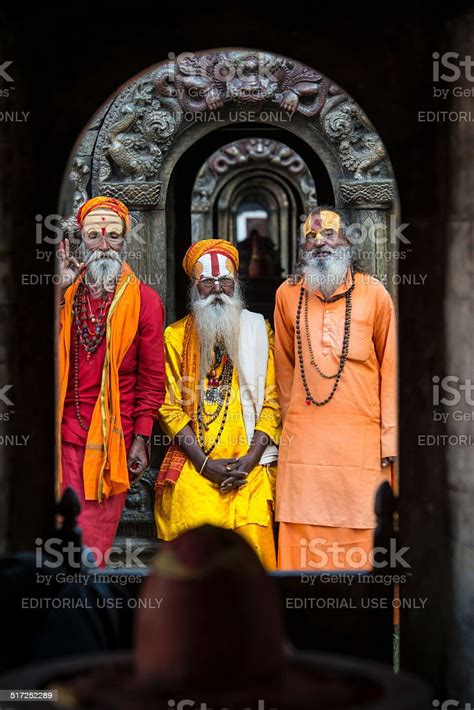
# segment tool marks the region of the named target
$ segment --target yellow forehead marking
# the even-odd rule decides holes
[[[329,210],[322,210],[320,211],[308,216],[304,224],[304,233],[305,237],[313,233],[317,238],[322,231],[329,229],[339,232],[341,225],[341,219],[339,215],[333,211]]]
[[[322,229],[332,229],[338,232],[341,226],[341,220],[340,216],[336,213],[331,211],[324,211],[324,209],[321,213]]]
[[[203,264],[199,261],[197,261],[195,265],[193,270],[193,274],[195,278],[200,279],[201,276],[203,271]]]

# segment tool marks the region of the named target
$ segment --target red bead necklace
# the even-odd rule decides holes
[[[73,304],[75,348],[74,355],[74,393],[76,417],[80,425],[86,432],[89,428],[82,417],[80,410],[79,387],[79,350],[81,346],[86,350],[88,362],[100,346],[105,335],[108,311],[114,296],[113,292],[109,293],[102,299],[96,316],[93,314],[89,299],[88,289],[82,281],[76,292]]]

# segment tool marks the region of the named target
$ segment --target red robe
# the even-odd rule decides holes
[[[134,434],[150,435],[159,409],[165,398],[165,376],[163,340],[164,308],[161,300],[157,293],[147,285],[140,283],[140,310],[138,330],[132,343],[123,360],[119,370],[120,412],[125,443],[128,453]],[[75,323],[72,324],[69,378],[64,405],[61,431],[63,469],[63,488],[70,486],[74,488],[81,502],[81,514],[79,520],[83,533],[84,544],[104,552],[112,545],[127,493],[118,494],[103,502],[85,500],[83,483],[82,464],[88,432],[81,427],[76,416],[74,389]],[[86,424],[90,423],[94,407],[99,394],[106,344],[105,336],[99,347],[89,360],[83,347],[79,346],[79,397],[81,417]],[[100,299],[89,298],[92,311],[96,316],[100,303]]]

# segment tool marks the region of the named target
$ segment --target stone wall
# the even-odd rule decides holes
[[[472,702],[474,695],[474,541],[473,529],[474,501],[473,448],[464,443],[462,436],[474,438],[473,415],[473,392],[466,391],[466,396],[461,390],[459,403],[445,409],[449,415],[446,430],[458,443],[448,446],[448,478],[447,485],[451,525],[449,533],[450,551],[452,558],[452,595],[449,612],[448,696],[463,702]],[[447,230],[448,252],[445,307],[446,329],[446,374],[459,378],[459,384],[472,381],[474,369],[474,134],[472,122],[457,120],[450,125],[449,164],[451,179],[449,211]],[[450,49],[464,56],[472,53],[472,42],[474,34],[474,10],[469,15],[450,24]],[[454,98],[450,106],[452,111],[471,113],[474,120],[474,82],[460,79],[456,84],[466,92],[467,96]]]

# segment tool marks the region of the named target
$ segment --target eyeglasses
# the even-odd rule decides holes
[[[209,289],[213,287],[217,284],[224,288],[228,288],[234,285],[235,281],[233,277],[227,276],[223,276],[218,278],[209,278],[199,279],[195,278],[196,281],[205,288]]]

